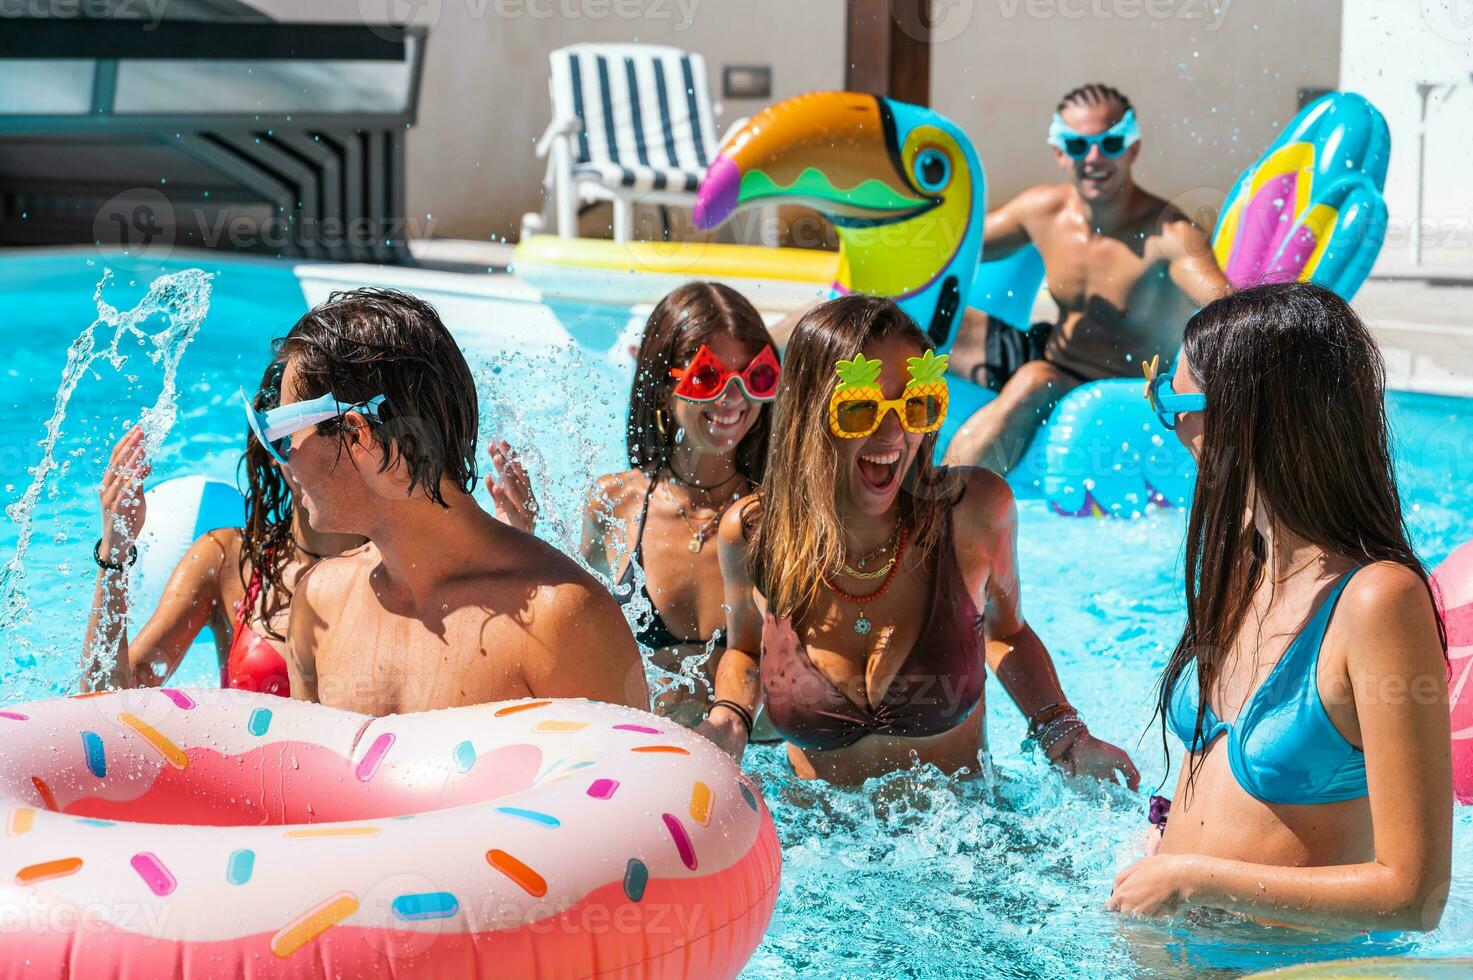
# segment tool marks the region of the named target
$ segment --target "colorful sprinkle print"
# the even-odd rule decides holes
[[[356,912],[359,906],[357,896],[350,891],[340,892],[311,908],[285,926],[272,937],[270,947],[275,956],[284,959],[292,955],[321,934]]]
[[[93,818],[79,818],[78,823],[89,826],[101,828],[111,827],[116,825],[115,821]]]
[[[589,722],[578,722],[554,720],[539,722],[532,731],[546,733],[567,733],[579,731],[589,727]]]
[[[599,778],[591,783],[586,794],[592,798],[606,800],[611,799],[620,785],[617,780],[606,778]]]
[[[30,865],[20,869],[14,878],[18,885],[28,885],[47,880],[68,876],[82,869],[83,863],[81,857],[69,857]]]
[[[367,752],[357,765],[355,772],[358,780],[366,782],[375,775],[383,759],[396,740],[393,733],[386,732],[379,735],[370,746]]]
[[[227,863],[226,880],[233,885],[242,885],[249,882],[253,874],[255,859],[255,852],[250,849],[239,849],[231,853]]]
[[[55,812],[59,811],[59,807],[51,790],[47,783],[39,777],[33,776],[32,781],[34,787],[37,791],[45,807],[49,810]]]
[[[0,711],[0,718],[4,718],[12,720],[21,721],[29,720],[28,716],[20,713],[8,711]]]
[[[86,762],[89,769],[94,776],[100,779],[105,777],[107,770],[104,746],[100,736],[91,731],[83,731],[81,735]]]
[[[7,822],[7,833],[13,836],[22,836],[31,830],[34,823],[35,812],[33,808],[27,807],[17,807],[10,812]]]
[[[754,812],[760,811],[756,797],[743,782],[739,787],[745,801]]]
[[[698,824],[705,826],[709,823],[714,801],[714,793],[708,785],[700,781],[696,781],[693,786],[689,806],[691,816]]]
[[[147,723],[130,713],[124,712],[118,716],[120,721],[135,731],[167,761],[174,768],[181,771],[188,768],[188,758],[180,748]]]
[[[620,724],[612,726],[616,730],[627,731],[645,734],[660,734],[660,730],[645,726],[633,724]]]
[[[685,755],[689,755],[689,751],[681,747],[670,745],[651,745],[635,747],[630,751],[638,753],[664,753]]]
[[[560,820],[554,816],[536,811],[510,806],[501,806],[496,809],[503,814],[515,817],[550,828],[557,828],[561,826]]]
[[[379,836],[380,828],[373,826],[330,827],[294,829],[285,832],[284,836],[288,838],[306,839],[319,838],[346,838]]]
[[[453,756],[458,771],[463,773],[469,771],[476,762],[477,754],[472,743],[467,740],[459,743],[454,750]]]
[[[130,864],[156,896],[165,896],[170,894],[177,888],[177,880],[154,853],[145,851],[135,854],[130,860]]]
[[[666,813],[662,817],[682,861],[689,870],[697,870],[697,858],[691,841],[685,829],[676,816]]]
[[[548,706],[553,702],[544,700],[517,705],[513,705],[498,709],[494,713],[494,717],[504,717],[513,714]]]
[[[645,892],[649,876],[648,868],[643,862],[636,858],[631,858],[628,862],[623,881],[623,885],[626,896],[633,902],[641,901]]]
[[[543,877],[519,860],[503,850],[491,849],[486,852],[486,860],[494,868],[510,879],[534,898],[543,898],[547,892],[547,884]]]
[[[176,706],[184,710],[191,710],[198,705],[187,693],[176,689],[161,688],[160,692],[170,699]]]
[[[458,900],[453,894],[444,891],[401,895],[395,898],[391,904],[391,911],[396,918],[405,921],[419,921],[448,918],[457,914],[460,908]]]
[[[273,714],[271,710],[266,708],[254,708],[249,718],[247,728],[251,735],[258,737],[264,736],[269,729],[272,721]]]

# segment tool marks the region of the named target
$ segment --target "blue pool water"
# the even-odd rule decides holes
[[[1168,929],[1122,921],[1102,910],[1115,871],[1139,852],[1144,795],[1067,782],[1019,747],[1023,722],[995,682],[990,694],[991,769],[978,779],[953,781],[925,771],[902,774],[855,794],[793,780],[778,749],[758,746],[747,757],[774,810],[784,847],[784,884],[771,929],[747,972],[753,978],[857,975],[1143,977],[1230,976],[1306,960],[1369,955],[1452,956],[1473,951],[1473,807],[1456,815],[1453,900],[1440,928],[1428,936],[1377,942],[1364,937],[1310,942],[1301,934],[1210,922]],[[1149,726],[1150,692],[1181,623],[1181,511],[1160,510],[1136,522],[1055,517],[1040,499],[1020,501],[1025,612],[1056,658],[1067,690],[1097,733],[1131,750],[1149,792],[1166,778],[1159,731]],[[425,291],[463,340],[482,395],[482,438],[503,437],[526,449],[547,516],[539,533],[569,550],[577,534],[579,500],[590,475],[623,467],[620,452],[631,310],[623,307],[558,306],[473,294],[446,277],[427,277]],[[158,400],[165,371],[149,357],[169,318],[158,315],[120,338],[121,364],[99,359],[79,378],[56,437],[56,467],[39,487],[23,574],[10,576],[13,593],[0,613],[0,677],[8,703],[72,691],[93,578],[90,548],[97,535],[95,486],[114,438]],[[209,310],[178,358],[177,419],[155,462],[155,480],[193,472],[232,478],[243,432],[233,393],[259,380],[268,345],[330,287],[324,280],[300,280],[286,264],[211,261]],[[0,425],[0,497],[14,507],[33,480],[70,344],[99,316],[94,287],[104,302],[125,311],[144,297],[159,273],[180,273],[187,265],[128,267],[91,253],[0,260],[0,280],[11,322]],[[1390,401],[1414,542],[1430,565],[1473,536],[1473,403],[1394,393]],[[211,684],[216,676],[211,648],[198,646],[185,661],[179,683]],[[16,553],[18,527],[0,523],[0,565]],[[116,331],[105,323],[95,333],[104,347]]]

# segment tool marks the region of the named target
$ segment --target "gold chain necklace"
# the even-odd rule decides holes
[[[724,509],[718,508],[710,518],[698,523],[692,520],[687,506],[674,495],[667,484],[664,488],[667,498],[675,505],[677,517],[681,519],[691,534],[691,538],[687,545],[687,550],[693,555],[701,553],[705,543],[713,537],[719,528]],[[732,500],[740,499],[740,494],[736,494]],[[694,499],[690,504],[694,508]]]
[[[890,536],[878,546],[856,560],[852,567],[845,561],[841,570],[844,575],[862,581],[870,581],[884,577],[896,561],[894,553],[885,564],[875,571],[865,571],[865,565],[888,550],[892,549],[898,541],[901,529],[901,522],[897,516],[896,524]]]

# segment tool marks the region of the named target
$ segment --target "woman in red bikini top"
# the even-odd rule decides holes
[[[983,688],[989,665],[1030,723],[1030,731],[1053,762],[1066,770],[1136,784],[1139,776],[1124,752],[1093,737],[1067,701],[1045,647],[1022,619],[1015,553],[1016,517],[1010,490],[1001,478],[982,468],[937,469],[931,461],[946,406],[945,359],[891,300],[851,295],[819,305],[801,317],[789,342],[773,421],[766,482],[752,504],[730,508],[717,535],[728,607],[728,649],[718,669],[715,705],[702,731],[738,759],[746,746],[751,715],[761,701],[788,744],[788,757],[797,775],[850,785],[912,765],[912,755],[949,773],[976,767],[985,744]]]
[[[300,575],[321,557],[338,554],[363,544],[360,537],[314,533],[294,506],[291,486],[268,452],[248,434],[243,463],[249,482],[246,526],[208,532],[195,541],[175,569],[155,610],[131,641],[127,638],[127,567],[145,518],[141,490],[149,471],[141,428],[135,426],[116,443],[102,485],[103,533],[96,550],[98,580],[84,648],[82,687],[88,689],[162,686],[174,672],[200,631],[210,627],[215,639],[223,686],[289,696],[286,666],[277,644],[283,643],[292,587]],[[275,361],[266,371],[254,401],[259,411],[277,405],[282,364]]]

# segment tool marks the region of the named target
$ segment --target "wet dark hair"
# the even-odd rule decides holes
[[[273,639],[284,639],[272,628],[268,610],[268,594],[276,609],[289,602],[292,594],[283,581],[284,569],[293,556],[294,543],[292,533],[293,498],[290,487],[269,453],[247,428],[246,447],[238,467],[238,476],[243,469],[247,487],[245,524],[242,529],[237,571],[244,587],[249,581],[248,568],[258,569],[264,579],[257,598],[256,616]],[[253,400],[255,411],[264,412],[280,404],[280,384],[285,363],[277,358],[267,367]]]
[[[777,348],[760,315],[748,300],[732,288],[720,283],[697,281],[680,286],[661,299],[647,321],[639,349],[630,399],[626,438],[630,466],[646,472],[655,472],[667,463],[674,445],[675,428],[669,416],[672,393],[677,382],[670,370],[687,365],[702,345],[724,332],[749,346],[754,355],[767,345]],[[758,419],[736,448],[735,468],[753,484],[763,481],[772,413],[770,405],[759,403]],[[660,431],[659,411],[664,413],[664,432]]]
[[[1069,105],[1094,105],[1112,101],[1118,105],[1121,115],[1133,108],[1130,99],[1116,88],[1102,83],[1090,83],[1067,92],[1060,100],[1055,111],[1062,113]]]
[[[432,306],[409,294],[392,289],[366,288],[332,293],[327,301],[305,314],[278,345],[281,357],[291,359],[297,375],[295,396],[306,401],[330,392],[344,405],[358,404],[381,394],[386,397],[370,427],[384,447],[379,472],[401,465],[409,477],[406,497],[419,489],[426,497],[445,507],[440,484],[445,479],[469,494],[476,484],[475,446],[479,421],[477,396],[471,372],[460,349]],[[318,432],[338,435],[340,449],[348,436],[339,418],[318,424]]]
[[[1207,397],[1199,469],[1186,533],[1186,625],[1169,659],[1157,692],[1157,710],[1164,727],[1171,693],[1179,677],[1196,663],[1199,705],[1193,744],[1201,744],[1204,709],[1263,577],[1266,557],[1263,538],[1243,520],[1253,494],[1274,524],[1334,554],[1362,564],[1386,561],[1406,566],[1427,583],[1429,578],[1409,542],[1390,451],[1384,395],[1384,364],[1372,336],[1355,312],[1335,293],[1313,284],[1294,282],[1252,287],[1216,300],[1197,313],[1186,326],[1183,349],[1190,369]]]

